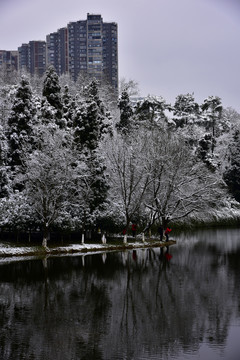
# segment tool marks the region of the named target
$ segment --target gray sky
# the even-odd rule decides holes
[[[176,95],[194,92],[196,101],[200,103],[209,95],[216,95],[222,98],[224,107],[231,106],[240,112],[240,0],[40,0],[0,0],[0,50],[15,50],[23,43],[32,40],[45,40],[47,34],[67,25],[70,21],[85,20],[88,12],[101,14],[105,22],[117,22],[119,35],[119,78],[123,77],[137,81],[142,95],[161,95],[169,102],[174,103]]]

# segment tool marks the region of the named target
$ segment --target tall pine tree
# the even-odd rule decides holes
[[[104,105],[99,96],[97,84],[96,80],[92,80],[88,87],[87,86],[84,92],[85,101],[81,102],[76,112],[73,123],[75,138],[76,143],[81,147],[86,149],[92,151],[96,150],[100,142],[103,138],[105,134],[110,133],[112,130],[110,121],[111,119],[109,112],[105,109]]]
[[[90,175],[88,179],[89,195],[88,200],[91,213],[103,204],[107,195],[108,186],[105,174],[105,167],[99,153],[99,145],[103,139],[105,134],[111,133],[112,129],[109,114],[105,108],[99,96],[97,82],[93,79],[90,84],[86,88],[84,92],[84,101],[81,102],[75,114],[73,123],[74,135],[76,145],[80,151],[83,151],[87,159],[87,165]]]
[[[129,96],[127,91],[124,90],[121,95],[120,99],[119,100],[118,106],[120,110],[120,119],[119,123],[116,124],[118,130],[124,134],[126,134],[130,131],[131,127],[131,118],[133,114],[133,110],[131,105]]]
[[[45,77],[43,84],[43,90],[42,94],[46,98],[48,102],[56,111],[55,117],[56,117],[55,121],[59,126],[60,128],[64,127],[64,121],[62,121],[62,110],[63,108],[61,96],[61,88],[59,82],[59,78],[53,66],[49,66],[46,72]]]
[[[9,118],[8,119],[8,130],[7,135],[9,146],[9,164],[13,167],[21,165],[21,161],[22,145],[31,144],[32,140],[31,137],[33,126],[36,120],[36,108],[33,101],[32,91],[28,79],[23,75],[17,88]]]

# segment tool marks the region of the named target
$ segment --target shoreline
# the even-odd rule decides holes
[[[69,255],[73,254],[77,255],[79,252],[79,255],[89,253],[93,253],[119,251],[129,250],[150,248],[165,247],[170,246],[176,244],[176,240],[171,240],[167,242],[162,242],[153,240],[153,241],[138,242],[134,243],[118,244],[119,245],[111,244],[75,244],[64,246],[54,247],[50,247],[46,249],[42,246],[24,246],[14,247],[8,246],[4,247],[0,247],[0,258],[19,257],[27,256],[25,257],[33,256],[33,257]]]

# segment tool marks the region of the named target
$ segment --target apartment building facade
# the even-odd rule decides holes
[[[71,22],[67,25],[68,33],[68,52],[69,66],[68,70],[71,76],[76,81],[80,74],[88,74],[89,76],[93,76],[100,81],[106,81],[112,85],[117,91],[118,87],[118,31],[116,23],[104,23],[101,15],[91,14],[87,14],[87,20],[82,20],[75,22]]]
[[[68,23],[67,26],[47,35],[45,41],[31,41],[27,44],[22,44],[18,49],[19,58],[18,61],[18,66],[20,70],[24,69],[33,74],[43,75],[48,65],[53,65],[59,75],[66,73],[70,74],[72,79],[76,81],[81,74],[91,76],[102,82],[105,81],[111,84],[114,89],[118,90],[118,31],[117,24],[113,22],[108,23],[104,22],[101,15],[95,14],[87,14],[87,19]]]
[[[46,61],[47,65],[51,65],[55,68],[57,73],[60,75],[68,72],[69,67],[68,66],[68,51],[69,53],[68,46],[68,31],[66,27],[60,29],[56,32],[50,34],[46,36]]]
[[[18,69],[18,52],[16,51],[14,51],[0,50],[0,68],[4,68],[7,72],[17,71]]]
[[[46,69],[46,42],[44,41],[31,41],[27,44],[22,44],[18,49],[18,66],[20,70],[24,70],[29,72],[32,74],[37,74],[41,76],[45,73]]]

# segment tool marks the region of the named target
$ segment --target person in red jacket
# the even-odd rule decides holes
[[[133,222],[131,228],[132,232],[132,236],[135,237],[136,235],[137,225],[134,223]]]
[[[169,233],[173,230],[167,227],[165,231],[166,241],[169,241]]]

